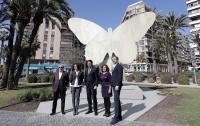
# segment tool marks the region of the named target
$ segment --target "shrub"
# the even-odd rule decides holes
[[[33,95],[31,94],[33,94],[32,90],[29,90],[27,91],[23,94],[19,96],[20,101],[27,102],[34,100],[33,99]]]
[[[53,94],[52,91],[48,88],[43,88],[38,91],[36,90],[29,90],[22,94],[18,96],[20,100],[21,101],[25,102],[34,101],[45,101],[50,100],[53,98]]]
[[[198,85],[200,85],[200,73],[196,73],[196,80]],[[194,80],[194,82],[195,82],[195,81]]]
[[[37,78],[37,82],[40,83],[49,82],[50,78],[48,74],[43,74],[45,75],[38,75]]]
[[[152,73],[150,73],[146,76],[148,76],[148,82],[151,83],[155,83],[156,81],[156,74]]]
[[[30,74],[28,78],[28,83],[37,83],[37,78],[35,74]]]
[[[179,84],[184,85],[189,85],[189,76],[188,75],[184,73],[180,73],[178,76],[177,81]]]
[[[161,73],[160,76],[161,83],[167,84],[171,84],[171,77],[172,77],[170,73]]]
[[[127,76],[126,79],[128,82],[132,82],[134,80],[134,76],[135,75],[131,74]]]
[[[49,74],[49,82],[52,82],[53,80],[54,74]]]
[[[145,79],[144,75],[141,73],[134,73],[134,77],[136,82],[143,82]]]

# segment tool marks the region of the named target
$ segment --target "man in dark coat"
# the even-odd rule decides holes
[[[61,101],[61,111],[64,116],[65,112],[65,98],[67,87],[69,87],[69,78],[68,74],[64,71],[64,65],[60,65],[58,71],[57,69],[56,73],[54,73],[52,85],[53,89],[53,102],[52,113],[49,115],[54,115],[56,113],[57,101],[60,95]]]
[[[86,64],[87,66],[85,70],[84,77],[84,82],[86,86],[87,97],[88,105],[88,112],[87,110],[86,114],[92,113],[92,99],[93,101],[93,108],[95,113],[94,113],[96,117],[98,115],[97,108],[97,91],[98,81],[98,77],[96,69],[93,67],[93,63],[92,60],[88,60]]]
[[[114,108],[115,114],[112,121],[111,122],[112,125],[117,123],[122,120],[121,109],[120,94],[121,90],[123,83],[122,85],[123,75],[123,68],[121,64],[119,64],[119,58],[117,56],[114,56],[113,55],[112,60],[114,67],[112,74],[111,80],[111,84],[113,88],[114,96]]]

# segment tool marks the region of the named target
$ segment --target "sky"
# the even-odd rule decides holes
[[[105,29],[107,29],[109,27],[115,29],[121,22],[127,7],[129,5],[139,1],[140,0],[68,0],[69,3],[71,8],[74,10],[76,18],[77,17],[78,17],[86,19],[96,23]],[[186,0],[143,0],[146,4],[152,8],[156,8],[161,14],[167,14],[170,12],[175,12],[177,15],[184,14],[188,15],[187,14]],[[189,32],[187,29],[185,32]]]

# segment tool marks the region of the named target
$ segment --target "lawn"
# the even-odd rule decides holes
[[[161,95],[179,95],[181,97],[179,102],[178,100],[178,105],[176,105],[175,110],[177,112],[175,112],[178,119],[184,122],[184,124],[188,125],[189,126],[200,126],[200,89],[198,88],[177,88],[157,86],[152,86],[146,85],[141,87],[148,87],[155,90],[159,90]]]
[[[200,126],[200,89],[184,88],[176,88],[178,89],[173,89],[174,92],[177,92],[181,94],[183,98],[181,98],[181,100],[179,104],[176,109],[176,111],[178,118],[181,118],[179,119],[186,121],[184,122],[190,126]]]
[[[0,91],[0,107],[2,107],[15,103],[20,102],[19,98],[18,97],[19,95],[24,93],[29,90],[39,90],[43,88],[50,88],[51,90],[51,85],[47,84],[48,85],[32,85],[30,86],[26,85],[22,85],[24,86],[19,88],[21,89],[15,90],[4,90]]]

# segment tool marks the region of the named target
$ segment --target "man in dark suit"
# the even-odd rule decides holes
[[[67,88],[69,85],[69,78],[68,74],[64,71],[64,65],[60,65],[58,71],[57,69],[56,73],[54,73],[52,85],[53,89],[53,102],[52,113],[49,115],[55,115],[56,111],[57,103],[57,101],[60,95],[61,101],[61,111],[64,116],[65,112],[65,97]]]
[[[121,90],[123,83],[122,85],[123,75],[123,69],[122,65],[119,64],[119,58],[117,56],[113,56],[112,59],[112,60],[114,67],[112,74],[111,80],[111,84],[113,88],[114,96],[114,108],[115,114],[112,121],[111,122],[112,126],[113,125],[117,123],[122,120],[121,109],[120,94]]]
[[[97,108],[97,91],[98,81],[97,72],[95,68],[94,69],[92,60],[88,60],[86,64],[87,66],[85,70],[84,77],[84,82],[86,86],[87,97],[88,105],[88,112],[87,110],[86,114],[92,113],[92,99],[93,101],[93,108],[95,113],[93,113],[97,116],[98,115]]]

